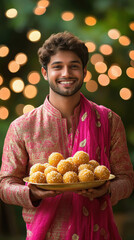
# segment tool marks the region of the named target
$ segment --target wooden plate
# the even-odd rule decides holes
[[[45,183],[30,183],[35,185],[39,188],[46,190],[64,191],[72,191],[85,189],[96,188],[102,185],[107,181],[111,180],[115,178],[115,175],[111,174],[110,175],[109,179],[105,180],[96,180],[88,182],[69,183],[55,183],[51,184]],[[23,180],[23,181],[28,183],[29,181],[29,177],[25,177]]]

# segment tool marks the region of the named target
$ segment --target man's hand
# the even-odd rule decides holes
[[[61,194],[61,192],[55,191],[49,191],[37,188],[35,185],[28,183],[28,187],[30,188],[30,198],[32,202],[37,202],[35,201],[41,200],[45,198],[51,197],[55,197],[57,195]]]
[[[93,198],[98,198],[102,196],[103,196],[109,192],[110,184],[109,180],[108,182],[107,182],[101,186],[97,188],[89,189],[76,192],[80,195],[87,197],[91,200],[95,199]]]

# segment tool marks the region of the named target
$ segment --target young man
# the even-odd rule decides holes
[[[48,81],[50,89],[49,94],[46,98],[43,105],[24,115],[12,122],[7,133],[4,146],[0,179],[0,197],[5,202],[11,204],[19,205],[23,207],[23,217],[27,227],[27,240],[34,240],[55,239],[66,240],[76,239],[83,240],[96,240],[105,239],[116,240],[121,239],[114,222],[111,205],[115,205],[119,200],[129,197],[133,189],[133,171],[128,152],[124,128],[120,117],[113,112],[111,110],[87,100],[80,92],[87,69],[88,55],[88,51],[84,43],[75,36],[66,32],[51,35],[45,42],[38,52],[39,56],[39,60],[42,66],[42,72],[44,79]],[[60,152],[66,158],[73,156],[75,152],[80,150],[87,152],[90,158],[96,160],[101,164],[106,165],[112,173],[116,176],[115,180],[107,183],[96,189],[91,189],[75,192],[66,192],[62,193],[54,191],[48,191],[42,190],[31,184],[24,185],[23,178],[29,175],[29,170],[32,165],[38,162],[43,163],[48,161],[49,155],[53,152]]]

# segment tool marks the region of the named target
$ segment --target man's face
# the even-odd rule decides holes
[[[81,60],[74,52],[70,51],[58,51],[55,55],[51,57],[49,64],[47,66],[47,72],[44,68],[42,71],[43,75],[46,80],[48,80],[51,94],[55,93],[62,96],[71,96],[75,94],[75,93],[79,91],[83,83],[83,80],[85,76],[86,72],[86,67],[83,71],[83,66]]]

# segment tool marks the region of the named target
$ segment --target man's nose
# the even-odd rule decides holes
[[[67,66],[66,65],[63,69],[62,74],[62,76],[69,76],[70,74],[70,68]]]

